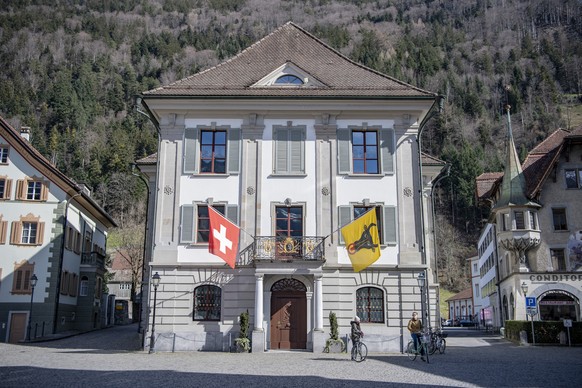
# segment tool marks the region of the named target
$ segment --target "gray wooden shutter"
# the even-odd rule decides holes
[[[348,129],[338,129],[337,131],[338,165],[338,174],[349,174],[351,171],[350,148],[350,135],[351,131]]]
[[[393,130],[383,129],[380,132],[380,144],[382,163],[382,174],[394,174],[394,137]]]
[[[238,226],[239,221],[238,218],[238,205],[227,205],[226,210],[226,218]]]
[[[186,128],[184,137],[183,158],[183,174],[190,174],[197,173],[197,160],[198,138],[198,129],[194,128]]]
[[[397,244],[397,210],[395,206],[383,206],[383,244],[388,245],[393,245]]]
[[[284,173],[288,172],[288,131],[284,129],[274,129],[275,149],[275,164],[274,173]]]
[[[228,173],[240,173],[241,139],[241,129],[228,129]]]
[[[181,209],[180,239],[180,243],[190,243],[194,242],[194,223],[195,219],[194,215],[195,205],[183,205]]]
[[[305,150],[305,135],[303,129],[290,129],[289,132],[289,148],[290,160],[288,164],[290,167],[290,173],[294,173],[297,174],[305,172],[305,164],[304,160]]]
[[[341,228],[349,224],[352,220],[352,214],[353,216],[352,207],[350,206],[339,206],[339,220],[338,218],[339,226],[338,234],[339,234],[338,240],[340,244],[345,244],[345,242],[342,235],[341,234]]]

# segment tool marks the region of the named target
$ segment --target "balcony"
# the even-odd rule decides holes
[[[264,262],[273,262],[316,261],[324,261],[324,237],[309,237],[305,236],[299,237],[273,236],[260,236],[255,238],[255,241],[243,250],[240,255],[237,265],[249,265],[253,263]]]
[[[83,252],[81,255],[81,265],[87,265],[95,267],[104,269],[105,267],[105,256],[97,252]]]

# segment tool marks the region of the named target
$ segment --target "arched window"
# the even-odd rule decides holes
[[[211,285],[203,285],[198,287],[194,291],[194,305],[193,320],[206,321],[220,321],[221,317],[221,288]]]
[[[384,310],[383,291],[380,289],[372,287],[365,287],[357,290],[356,293],[356,315],[361,318],[361,322],[380,323],[384,323]]]
[[[279,77],[275,82],[275,84],[299,85],[303,85],[303,81],[298,77],[294,75],[292,75],[286,74]]]

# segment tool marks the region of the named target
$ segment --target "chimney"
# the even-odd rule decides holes
[[[29,142],[30,140],[30,136],[31,128],[26,126],[21,126],[20,133],[22,137],[23,138],[27,141]]]

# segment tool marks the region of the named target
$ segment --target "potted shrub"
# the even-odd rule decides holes
[[[249,315],[248,311],[241,313],[239,317],[239,321],[240,329],[238,338],[235,339],[235,344],[238,352],[249,352],[251,348],[251,343],[248,335],[249,327]]]
[[[345,352],[346,348],[345,344],[343,340],[339,339],[338,327],[336,314],[334,312],[330,312],[329,316],[330,326],[330,338],[326,340],[326,345],[323,352],[330,353],[328,352],[335,353]]]

